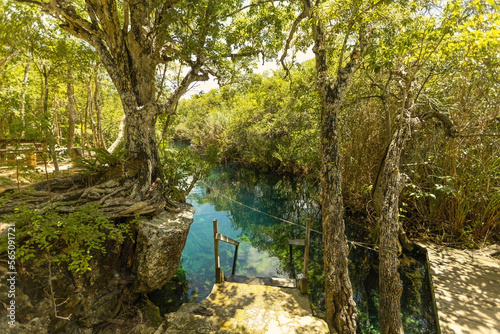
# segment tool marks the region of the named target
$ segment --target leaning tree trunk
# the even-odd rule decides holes
[[[381,333],[385,334],[404,333],[402,325],[401,312],[401,298],[403,287],[398,270],[399,266],[399,260],[398,256],[401,251],[401,246],[399,240],[400,223],[399,220],[399,195],[404,185],[402,179],[402,175],[399,170],[401,157],[405,142],[411,130],[409,121],[408,124],[404,124],[394,135],[388,148],[381,177],[381,186],[383,190],[383,200],[380,211],[380,240],[379,263],[379,283],[380,305],[380,321]]]
[[[116,139],[111,146],[107,149],[109,153],[114,153],[115,151],[118,147],[123,141],[125,125],[125,115],[123,115],[120,122],[117,138]]]

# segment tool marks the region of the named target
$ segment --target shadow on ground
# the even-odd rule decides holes
[[[499,244],[493,247],[490,252],[486,250],[478,251],[463,251],[442,247],[426,245],[429,251],[430,268],[432,277],[441,330],[442,334],[451,333],[477,333],[488,334],[499,333],[500,323],[500,314],[499,310],[500,300],[500,260],[490,256],[488,253],[494,252],[496,248],[500,248]]]
[[[239,333],[243,334],[284,333],[308,334],[313,333],[329,333],[326,323],[322,319],[315,318],[312,314],[307,296],[301,295],[298,289],[225,282],[221,284],[216,284],[208,297],[200,303],[185,303],[177,312],[166,315],[168,327],[161,333]],[[214,311],[210,317],[191,313],[201,307]]]

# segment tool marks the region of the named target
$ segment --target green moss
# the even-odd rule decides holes
[[[406,287],[405,292],[406,296],[405,300],[409,301],[408,306],[408,310],[413,314],[419,314],[422,305],[421,294],[423,282],[423,272],[420,268],[420,263],[415,259],[404,255],[401,259],[401,265],[400,270],[403,283]]]
[[[160,326],[164,319],[160,313],[160,311],[159,307],[149,300],[147,296],[145,295],[142,300],[142,301],[140,305],[140,309],[143,313],[146,318],[150,323],[152,326],[156,327]]]

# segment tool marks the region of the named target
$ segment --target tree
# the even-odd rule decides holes
[[[321,127],[320,141],[321,167],[320,178],[324,252],[326,307],[327,311],[326,320],[332,333],[355,333],[357,312],[352,293],[352,289],[348,273],[348,243],[345,235],[344,210],[340,156],[339,131],[338,119],[344,98],[352,77],[359,66],[370,41],[371,28],[367,23],[367,17],[381,2],[351,2],[344,4],[328,1],[315,3],[310,0],[302,0],[303,10],[294,23],[292,33],[302,21],[307,18],[310,25],[314,48],[317,80],[316,84],[320,99]],[[335,74],[331,74],[330,62],[332,58],[336,59]],[[339,41],[336,48],[330,48],[331,39]],[[330,18],[333,28],[326,29],[326,23]],[[287,46],[290,42],[292,34],[287,41]]]
[[[403,288],[398,270],[401,245],[410,246],[400,222],[399,196],[406,183],[408,178],[401,170],[401,162],[406,143],[414,132],[430,119],[436,119],[440,124],[448,136],[456,136],[456,130],[449,113],[441,108],[435,99],[434,92],[426,88],[431,81],[439,81],[447,61],[442,51],[444,45],[452,43],[455,30],[470,14],[471,7],[451,0],[438,10],[440,14],[422,14],[427,8],[416,3],[409,7],[400,7],[396,4],[391,13],[396,13],[379,34],[369,61],[373,73],[366,73],[380,95],[373,95],[381,100],[388,125],[386,130],[390,134],[392,113],[395,117],[395,128],[381,163],[373,190],[374,203],[380,226],[379,242],[380,276],[379,280],[381,333],[404,333],[401,317],[401,296]],[[385,73],[383,82],[377,81],[371,76],[374,72],[379,75]]]
[[[149,198],[148,209],[138,213],[153,213],[165,208],[165,202],[160,194],[163,184],[160,180],[159,159],[156,147],[155,127],[158,116],[173,114],[178,101],[192,82],[207,80],[211,74],[223,80],[239,60],[265,53],[265,49],[278,46],[282,34],[280,21],[283,16],[278,7],[266,2],[243,6],[243,1],[191,1],[169,0],[164,2],[135,0],[127,1],[91,1],[72,3],[60,0],[47,2],[42,1],[18,0],[27,3],[37,5],[40,9],[49,13],[60,22],[60,26],[69,33],[88,42],[96,51],[119,93],[126,117],[125,130],[125,146],[129,156],[125,168],[126,175],[134,184],[131,198],[137,200]],[[182,80],[162,103],[156,101],[155,90],[156,72],[159,65],[179,63],[187,68]],[[266,8],[266,13],[257,17],[255,10],[257,4]],[[156,197],[157,201],[151,201],[151,197]],[[250,18],[244,19],[247,14]],[[244,67],[249,65],[243,62]]]

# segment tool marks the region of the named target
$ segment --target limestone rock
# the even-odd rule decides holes
[[[164,212],[152,218],[143,218],[138,227],[136,259],[134,269],[137,279],[134,286],[135,292],[150,292],[161,288],[175,273],[178,268],[181,256],[193,218],[194,210],[189,204],[181,204],[179,213]]]

